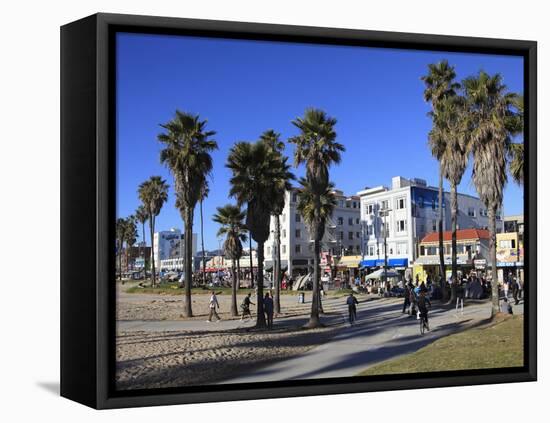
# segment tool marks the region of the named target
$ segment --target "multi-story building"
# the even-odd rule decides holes
[[[503,282],[505,278],[508,279],[510,275],[516,277],[523,283],[524,279],[524,274],[523,270],[524,264],[524,242],[523,238],[524,230],[524,219],[523,215],[516,215],[504,217],[504,232],[497,234],[496,240],[497,274],[499,282]]]
[[[306,224],[297,209],[298,193],[297,189],[293,189],[285,193],[285,205],[282,213],[279,217],[281,228],[280,238],[281,242],[281,267],[287,269],[289,275],[295,276],[306,273],[312,264],[313,256],[313,243]],[[339,256],[360,254],[362,237],[361,230],[359,196],[346,196],[342,191],[334,190],[337,203],[331,218],[326,225],[324,237],[322,241],[321,250],[332,256]],[[264,246],[265,266],[266,270],[273,266],[275,250],[274,243],[275,218],[272,217],[270,227],[270,236]]]
[[[168,231],[162,231],[154,233],[154,243],[153,254],[156,267],[161,270],[184,270],[184,236],[179,229],[173,228]],[[192,256],[196,256],[197,244],[197,236],[194,232],[192,243]]]
[[[405,268],[410,266],[419,255],[419,243],[427,234],[438,230],[438,188],[427,185],[426,181],[418,178],[408,179],[396,175],[392,180],[391,190],[384,186],[364,189],[356,194],[360,197],[361,211],[361,220],[363,225],[364,241],[364,267],[370,267],[381,266],[381,260],[384,260],[384,239],[387,247],[388,267]],[[458,204],[457,229],[478,228],[487,228],[488,224],[487,210],[478,198],[468,195],[458,193]],[[443,201],[443,230],[451,230],[450,194],[445,191]],[[502,220],[497,214],[497,227],[502,229]]]
[[[457,247],[457,266],[459,271],[465,276],[472,270],[486,271],[491,265],[489,243],[489,231],[485,229],[458,229],[456,233]],[[430,275],[433,281],[435,276],[439,274],[439,267],[440,263],[439,252],[439,232],[431,232],[422,239],[419,244],[419,254],[414,263],[414,276],[419,275],[421,281],[426,281],[426,276]],[[446,271],[451,272],[452,256],[452,231],[445,231],[443,239],[444,256]],[[448,276],[446,273],[446,280]]]

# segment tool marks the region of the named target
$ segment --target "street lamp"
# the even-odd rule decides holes
[[[391,209],[387,208],[379,210],[379,216],[384,218],[383,226],[384,244],[384,289],[387,285],[387,226],[386,219]]]

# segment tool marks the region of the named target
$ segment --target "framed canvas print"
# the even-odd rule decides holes
[[[92,407],[107,408],[528,381],[536,380],[536,42],[105,14],[97,14],[61,27],[61,395]]]

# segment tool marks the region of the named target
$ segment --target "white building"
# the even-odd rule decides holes
[[[313,257],[313,244],[307,227],[297,209],[298,196],[296,188],[285,193],[285,206],[282,213],[279,217],[281,228],[280,238],[281,242],[281,267],[287,270],[289,275],[295,276],[307,272],[312,263]],[[360,254],[361,244],[360,199],[356,196],[345,196],[342,191],[335,190],[337,203],[331,219],[327,223],[321,247],[321,251],[327,252],[334,256]],[[272,217],[270,227],[270,236],[264,245],[265,269],[269,270],[273,265],[275,252],[274,243],[275,217]]]
[[[367,267],[382,266],[384,258],[384,235],[383,228],[385,223],[387,234],[386,242],[388,255],[388,265],[392,267],[403,268],[409,267],[418,256],[418,246],[423,237],[428,233],[438,231],[438,187],[427,186],[426,181],[416,178],[409,180],[398,175],[392,179],[391,190],[384,186],[364,189],[356,194],[360,197],[361,211],[361,219],[364,225],[364,243],[365,259],[363,264]],[[487,212],[481,201],[476,197],[458,193],[458,206],[457,225],[458,229],[477,228],[487,228],[488,224]],[[450,194],[445,191],[443,202],[443,230],[451,230]],[[501,215],[497,215],[497,229],[502,227]],[[390,209],[386,217],[381,216],[380,210]]]
[[[168,231],[162,231],[154,233],[154,243],[153,254],[156,267],[160,270],[184,270],[184,236],[179,229],[173,228]],[[196,255],[197,247],[197,234],[193,233],[192,249],[193,247],[192,256]]]

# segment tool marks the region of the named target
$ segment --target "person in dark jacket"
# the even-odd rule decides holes
[[[241,320],[244,320],[245,317],[251,317],[250,305],[254,305],[251,300],[251,293],[248,293],[246,297],[244,299],[241,305],[242,313]]]
[[[417,302],[419,312],[421,317],[424,317],[426,324],[428,324],[428,306],[431,307],[431,303],[429,299],[426,294],[426,291],[420,291]],[[428,329],[429,331],[429,327],[428,325]]]
[[[273,325],[274,304],[272,299],[269,293],[266,293],[263,301],[264,311],[266,317],[268,329],[272,329]]]
[[[349,296],[347,298],[346,303],[348,306],[348,312],[349,320],[350,324],[354,324],[353,323],[356,319],[356,305],[358,304],[358,300],[356,298],[353,294],[353,292],[351,292]]]
[[[404,297],[403,308],[402,313],[406,313],[408,308],[410,305],[410,291],[409,284],[405,284],[404,289]]]

